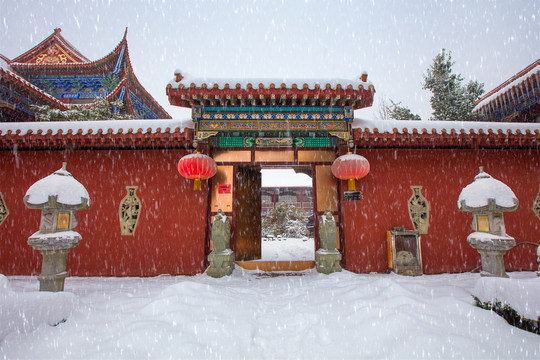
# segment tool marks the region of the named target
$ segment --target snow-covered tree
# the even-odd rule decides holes
[[[453,121],[473,121],[478,119],[472,112],[476,102],[484,92],[483,87],[483,83],[479,83],[475,81],[471,81],[463,87],[462,83],[463,79],[460,74],[454,74],[451,67],[456,63],[452,61],[451,52],[447,53],[444,48],[434,59],[433,64],[428,68],[424,78],[423,88],[431,91],[433,95],[429,101],[433,110],[432,120]]]
[[[285,237],[296,238],[301,238],[308,235],[307,224],[308,220],[303,210],[293,205],[284,203],[278,203],[276,207],[269,212],[268,215],[263,218],[262,223],[262,236],[267,236],[269,235],[276,236],[280,235]]]
[[[41,121],[77,121],[100,120],[108,120],[112,119],[119,120],[133,119],[133,116],[121,113],[120,111],[124,106],[123,101],[119,99],[111,101],[98,97],[92,104],[68,105],[68,110],[63,111],[46,105],[41,106],[37,105],[31,107],[35,112],[36,120]]]
[[[392,100],[384,97],[379,102],[377,110],[378,118],[381,120],[421,120],[421,117],[419,115],[415,114],[407,107],[401,106],[401,102],[395,102]]]
[[[408,107],[400,106],[401,102],[395,103],[394,101],[390,100],[391,105],[389,109],[389,115],[391,119],[400,120],[421,120],[421,118],[418,114],[413,114],[409,108]]]

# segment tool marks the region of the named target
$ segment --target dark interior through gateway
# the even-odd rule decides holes
[[[313,261],[315,252],[314,233],[313,183],[311,166],[238,166],[235,176],[236,191],[235,210],[235,218],[236,222],[234,238],[236,257],[236,261]]]

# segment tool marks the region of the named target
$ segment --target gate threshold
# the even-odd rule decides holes
[[[247,270],[258,270],[266,272],[283,271],[301,271],[311,269],[315,267],[315,261],[236,261],[236,265],[237,265]]]

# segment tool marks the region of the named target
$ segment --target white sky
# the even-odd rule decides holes
[[[293,169],[261,169],[262,179],[262,187],[312,187],[312,178],[306,174],[300,173],[295,173]]]
[[[443,48],[452,51],[455,71],[461,73],[466,80],[475,79],[485,83],[485,90],[489,91],[540,57],[540,0],[463,1],[214,1],[78,1],[40,1],[0,0],[0,14],[1,22],[0,53],[11,59],[34,46],[52,33],[54,28],[62,27],[62,35],[89,59],[96,60],[110,52],[121,40],[125,27],[129,27],[128,40],[132,64],[141,83],[173,117],[190,117],[190,111],[168,105],[165,88],[177,67],[197,77],[231,77],[354,78],[366,69],[377,91],[373,108],[356,112],[356,117],[373,118],[378,100],[385,96],[403,103],[427,120],[432,112],[429,103],[430,92],[422,90],[422,76],[436,54]]]

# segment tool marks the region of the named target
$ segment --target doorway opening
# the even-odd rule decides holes
[[[314,229],[313,186],[311,167],[268,168],[262,168],[261,205],[261,261],[314,261],[315,255]]]

